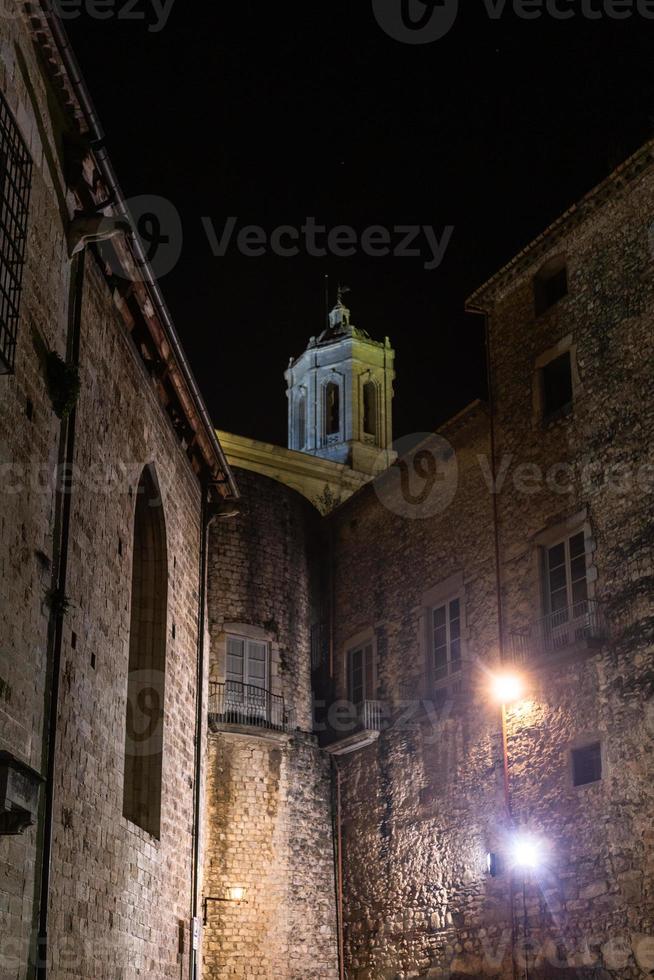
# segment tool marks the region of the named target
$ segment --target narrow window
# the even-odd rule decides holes
[[[573,395],[571,353],[567,351],[548,363],[542,369],[543,415],[544,421],[550,421],[569,413],[572,407]]]
[[[296,446],[298,450],[303,450],[306,445],[306,397],[303,392],[298,398],[296,408]]]
[[[331,382],[327,384],[325,391],[325,429],[326,435],[332,435],[340,433],[340,390],[338,384]]]
[[[546,566],[545,597],[547,614],[543,626],[543,638],[546,648],[557,650],[586,638],[589,627],[589,611],[585,543],[585,536],[582,531],[573,536],[546,549]]]
[[[432,632],[434,681],[440,681],[461,670],[461,603],[458,597],[443,605],[437,607],[432,610]]]
[[[534,299],[536,316],[540,316],[553,306],[568,293],[568,276],[566,263],[564,257],[558,257],[549,261],[537,274],[534,280]]]
[[[31,183],[32,161],[4,98],[0,93],[0,373],[11,373],[14,367],[27,230],[28,209]]]
[[[265,642],[230,635],[227,639],[227,649],[225,699],[227,710],[241,714],[245,718],[267,718],[269,707],[268,689],[269,671],[269,645]]]
[[[587,746],[572,750],[573,785],[579,786],[601,781],[602,775],[601,742],[596,742]]]
[[[368,381],[363,386],[363,422],[364,434],[371,436],[377,439],[377,385],[372,381]]]
[[[145,467],[140,480],[135,511],[129,647],[129,665],[127,697],[123,815],[155,837],[160,837],[167,618],[167,550],[163,507],[153,467]]]
[[[362,646],[358,647],[348,652],[348,697],[351,703],[359,705],[368,700],[376,700],[376,688],[374,654],[372,642]]]

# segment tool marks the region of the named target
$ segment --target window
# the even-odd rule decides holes
[[[353,704],[358,705],[367,700],[376,700],[376,669],[373,642],[352,649],[348,653],[348,698]]]
[[[568,293],[568,279],[567,266],[564,257],[559,256],[547,262],[537,274],[534,280],[534,298],[536,315],[540,316],[553,306]]]
[[[458,673],[461,669],[461,602],[459,598],[455,598],[444,604],[432,609],[432,641],[434,680],[439,681],[446,679],[450,675]]]
[[[546,594],[547,612],[554,615],[554,624],[567,622],[569,616],[573,619],[586,615],[588,594],[587,581],[585,542],[584,531],[546,549]]]
[[[602,767],[601,742],[596,742],[589,745],[571,750],[572,764],[573,786],[580,786],[600,781],[602,777]]]
[[[378,432],[377,407],[377,385],[372,381],[368,381],[363,386],[363,426],[364,434],[371,436],[376,440]]]
[[[303,393],[299,395],[296,405],[296,448],[300,450],[304,449],[306,444],[306,395]]]
[[[269,673],[269,645],[265,642],[230,635],[227,639],[226,679],[227,689],[235,693],[242,693],[244,686],[266,691],[268,687]]]
[[[325,435],[334,435],[340,433],[340,390],[337,383],[331,382],[326,385],[325,392]]]
[[[4,98],[0,93],[0,373],[10,373],[14,369],[22,278],[27,232],[27,224],[32,168],[30,156]]]
[[[573,398],[572,367],[570,351],[567,351],[545,364],[541,369],[542,377],[543,416],[545,421],[549,421],[567,414],[571,410]]]
[[[127,695],[123,813],[126,818],[157,838],[160,833],[167,617],[167,549],[163,509],[154,469],[146,466],[140,478],[135,511],[130,622],[128,689]]]

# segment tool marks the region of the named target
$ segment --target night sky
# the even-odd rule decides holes
[[[66,24],[107,134],[107,144],[126,196],[156,193],[170,200],[182,216],[184,238],[181,260],[160,282],[191,363],[217,427],[286,444],[285,366],[324,325],[324,276],[347,284],[354,323],[379,340],[389,334],[397,353],[395,437],[431,428],[485,392],[483,343],[479,319],[462,314],[467,295],[654,132],[654,23],[634,15],[630,20],[522,20],[507,10],[499,21],[489,20],[481,0],[461,0],[465,9],[448,35],[432,44],[410,45],[392,40],[375,21],[370,0],[333,0],[329,3],[196,2],[177,0],[166,27],[149,33],[147,21],[93,20],[86,14]],[[223,258],[213,257],[201,217],[210,216],[219,234],[229,215],[271,231],[280,224],[301,226],[309,215],[329,228],[346,223],[361,233],[368,225],[402,225],[455,226],[451,242],[439,269],[424,270],[424,257],[246,257],[232,246]]]

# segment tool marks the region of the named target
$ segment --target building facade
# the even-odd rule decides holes
[[[652,830],[654,734],[652,503],[654,464],[654,250],[654,145],[649,143],[470,298],[469,311],[486,318],[490,392],[396,461],[392,446],[393,350],[354,327],[340,294],[327,328],[288,369],[289,448],[224,435],[226,457],[191,374],[161,294],[132,229],[92,105],[59,23],[45,0],[0,19],[0,473],[2,477],[0,525],[0,979],[274,977],[284,980],[404,980],[408,977],[562,975],[637,978],[654,972],[654,834]],[[496,698],[496,681],[511,674],[515,689]]]
[[[0,977],[9,980],[37,977],[190,977],[195,969],[191,922],[199,912],[199,787],[202,781],[203,697],[203,556],[208,516],[224,512],[237,490],[159,294],[128,227],[121,195],[101,146],[94,114],[55,17],[35,5],[7,5],[0,20],[0,135],[2,231],[0,235],[0,441],[2,456],[0,536]]]
[[[409,458],[417,489],[393,475],[390,487],[367,487],[329,517],[336,543],[333,571],[336,693],[368,706],[358,715],[359,733],[333,742],[340,772],[346,975],[350,978],[542,975],[644,976],[654,970],[654,861],[651,823],[654,746],[652,511],[654,257],[650,242],[654,205],[653,145],[649,143],[547,231],[469,300],[469,310],[487,317],[491,402],[486,426],[477,407],[447,439],[453,449],[450,462],[439,443],[432,452],[442,476],[438,514],[420,513],[419,480],[426,467]],[[494,677],[507,671],[521,678],[522,696],[505,705],[506,767],[500,708],[493,696]]]

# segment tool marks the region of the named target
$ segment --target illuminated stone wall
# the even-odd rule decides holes
[[[530,975],[560,976],[564,970],[600,970],[599,976],[640,977],[654,969],[654,837],[652,833],[654,737],[652,490],[654,431],[654,288],[651,228],[654,217],[654,170],[650,145],[475,298],[473,304],[488,306],[496,415],[500,570],[505,652],[524,654],[525,697],[507,711],[513,830],[504,817],[498,711],[489,704],[484,667],[494,662],[498,646],[491,499],[483,475],[488,454],[470,429],[451,441],[463,466],[457,496],[442,514],[423,521],[399,517],[368,488],[349,501],[332,519],[336,535],[336,645],[339,688],[344,692],[344,655],[352,639],[368,633],[376,638],[381,698],[414,697],[428,671],[421,645],[424,593],[459,575],[463,585],[471,693],[433,717],[395,723],[374,745],[342,758],[346,960],[350,980],[456,975],[511,975],[512,947],[521,973],[527,944]],[[539,655],[544,549],[578,531],[584,535],[586,577],[594,611],[572,643],[557,651],[551,639]],[[539,393],[542,364],[567,349],[573,361],[573,411],[543,423]],[[533,279],[545,262],[562,253],[567,258],[569,294],[539,317],[535,315]],[[600,741],[603,779],[581,786],[572,785],[571,751]],[[511,842],[521,832],[539,844],[539,866],[526,874],[511,868]],[[497,852],[501,862],[497,878],[487,875],[485,852]],[[429,703],[435,692],[421,688]]]
[[[205,820],[204,894],[225,899],[233,887],[245,887],[245,902],[210,902],[203,942],[203,975],[208,978],[247,977],[278,977],[283,980],[334,980],[338,976],[331,806],[330,762],[312,733],[312,715],[310,635],[319,604],[320,515],[299,494],[266,477],[243,470],[235,470],[241,492],[240,517],[213,525],[210,537],[209,582],[209,630],[211,638],[211,679],[219,683],[225,678],[225,635],[251,632],[267,641],[271,656],[270,691],[282,699],[292,721],[287,732],[226,723],[209,736]]]

